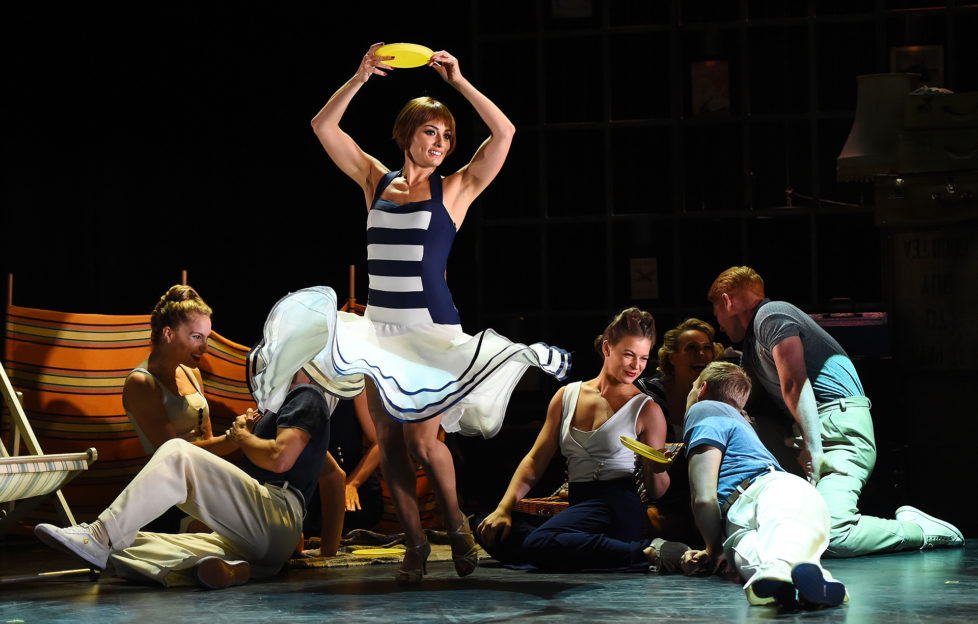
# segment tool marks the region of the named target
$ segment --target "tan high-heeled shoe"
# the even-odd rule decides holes
[[[420,545],[406,548],[402,563],[395,578],[396,582],[400,585],[408,585],[419,584],[426,573],[426,562],[431,552],[430,544],[427,540]]]
[[[478,553],[479,547],[469,526],[468,518],[464,516],[461,525],[454,531],[449,531],[448,536],[451,546],[453,562],[458,576],[463,577],[472,574],[478,565]]]

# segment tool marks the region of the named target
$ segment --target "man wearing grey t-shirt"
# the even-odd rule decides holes
[[[858,513],[858,498],[875,464],[876,450],[870,406],[852,362],[839,344],[805,313],[789,303],[765,299],[763,279],[748,266],[729,268],[718,276],[708,293],[718,324],[733,342],[742,342],[743,366],[754,381],[765,389],[775,402],[791,416],[803,442],[799,459],[809,478],[823,496],[831,512],[832,526],[827,556],[854,556],[874,553],[964,545],[963,535],[954,526],[909,506],[897,508],[895,520],[864,516]]]

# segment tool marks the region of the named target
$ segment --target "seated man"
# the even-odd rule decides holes
[[[794,605],[796,596],[803,605],[836,606],[848,598],[844,586],[830,577],[820,565],[820,557],[829,543],[830,519],[828,508],[819,492],[805,480],[784,471],[763,445],[741,410],[750,393],[751,382],[742,369],[728,362],[715,362],[708,365],[694,383],[689,394],[684,436],[687,447],[693,513],[707,550],[689,552],[684,558],[690,567],[709,572],[723,572],[730,563],[746,583],[745,588],[750,604]]]
[[[257,414],[251,410],[236,419],[225,436],[242,450],[244,458],[241,468],[179,438],[165,442],[113,503],[93,523],[61,528],[41,523],[34,531],[48,545],[78,556],[97,568],[104,568],[110,557],[118,575],[135,580],[154,580],[166,586],[189,584],[194,580],[207,588],[221,588],[246,582],[250,576],[264,577],[276,574],[299,543],[306,502],[313,491],[325,460],[329,441],[329,417],[337,399],[327,397],[302,369],[295,373],[279,413]],[[168,534],[139,532],[141,528],[173,506],[214,529],[213,533]]]

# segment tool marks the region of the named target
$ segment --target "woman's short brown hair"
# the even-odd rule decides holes
[[[393,126],[392,138],[400,149],[405,151],[409,149],[414,132],[423,124],[433,119],[438,119],[444,122],[450,133],[450,145],[445,155],[450,154],[454,149],[456,142],[456,127],[453,115],[444,104],[428,96],[411,99],[400,111]]]

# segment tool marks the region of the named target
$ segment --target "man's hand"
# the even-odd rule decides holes
[[[702,577],[717,575],[730,580],[737,580],[739,575],[734,566],[730,564],[724,552],[715,557],[711,557],[707,550],[698,550],[692,549],[684,552],[679,563],[684,575]]]
[[[230,441],[239,441],[252,433],[256,424],[262,417],[262,413],[256,411],[248,407],[246,414],[240,415],[236,417],[231,426],[226,432],[226,439]]]
[[[712,573],[713,563],[707,551],[691,549],[682,554],[680,564],[683,574],[687,576],[708,576]]]
[[[715,557],[711,557],[707,550],[699,550],[691,549],[683,554],[680,561],[680,565],[684,575],[701,577],[717,575],[730,580],[737,580],[738,574],[735,568],[727,560],[725,553],[721,553]]]
[[[356,511],[361,509],[357,487],[351,484],[345,484],[345,507],[347,511]]]
[[[813,454],[809,453],[806,449],[799,457],[800,462],[804,456],[807,461],[802,463],[809,480],[812,484],[816,484],[824,477],[830,474],[836,474],[847,475],[848,473],[837,465],[833,464],[828,455],[823,453]]]

